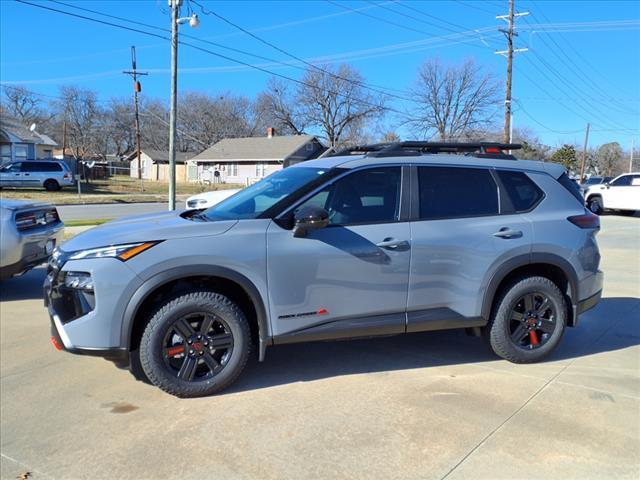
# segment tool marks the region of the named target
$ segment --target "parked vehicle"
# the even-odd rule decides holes
[[[42,161],[30,160],[10,163],[0,168],[0,187],[24,187],[33,188],[42,187],[48,191],[56,191],[65,186],[74,186],[73,176],[65,162],[52,160]]]
[[[185,204],[187,209],[203,209],[211,207],[241,190],[237,189],[222,189],[224,190],[219,190],[201,193],[192,196],[187,199]]]
[[[611,181],[613,177],[603,176],[590,176],[584,183],[580,184],[580,190],[583,195],[590,186],[602,184],[606,183]]]
[[[501,151],[518,145],[403,142],[394,144],[366,146],[321,159],[304,162],[275,173],[209,209],[155,214],[108,223],[74,237],[52,255],[45,287],[55,347],[77,353],[104,356],[139,373],[136,365],[154,385],[181,398],[213,394],[230,385],[240,374],[255,347],[262,362],[268,345],[458,328],[485,337],[496,354],[514,363],[540,362],[558,346],[566,327],[577,326],[579,315],[599,302],[603,279],[596,237],[600,219],[585,209],[582,198],[560,164],[516,160]]]
[[[640,210],[640,172],[624,174],[617,177],[610,182],[591,186],[585,191],[584,196],[586,204],[591,212],[597,214],[601,214],[608,210],[617,210],[624,214],[631,215]]]
[[[62,241],[64,226],[58,215],[56,208],[50,204],[4,199],[0,199],[0,280],[4,280],[13,276],[19,275],[38,265],[43,264],[52,253],[57,244]]]

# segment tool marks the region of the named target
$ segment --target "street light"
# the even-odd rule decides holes
[[[175,210],[176,192],[176,131],[177,91],[177,66],[178,44],[178,26],[188,22],[191,28],[197,28],[200,23],[198,16],[194,13],[189,17],[179,18],[179,10],[183,0],[167,0],[171,10],[172,37],[171,42],[171,92],[170,109],[169,132],[169,210]]]

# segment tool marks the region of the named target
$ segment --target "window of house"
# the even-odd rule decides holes
[[[236,163],[229,163],[228,166],[227,171],[227,175],[230,176],[238,176],[238,164]]]
[[[43,158],[51,159],[53,157],[52,152],[52,150],[43,150]]]
[[[350,174],[340,179],[328,186],[306,201],[300,207],[310,205],[322,207],[329,213],[330,224],[341,225],[366,224],[397,221],[399,219],[401,183],[401,167],[385,167],[362,170]]]
[[[0,146],[0,163],[4,164],[9,162],[12,160],[11,151],[11,145],[9,144],[3,144],[1,145]]]
[[[531,209],[535,204],[539,202],[543,195],[542,191],[536,185],[525,173],[512,171],[496,171],[511,201],[514,212],[522,212]]]
[[[255,168],[255,176],[261,178],[265,176],[266,166],[267,165],[263,162],[257,162]]]
[[[15,150],[15,160],[27,160],[28,154],[28,149],[27,145],[17,144],[16,144],[14,148]]]
[[[433,219],[456,218],[498,214],[498,193],[497,186],[488,169],[439,167],[419,167],[419,187],[420,191],[419,212],[420,219]]]

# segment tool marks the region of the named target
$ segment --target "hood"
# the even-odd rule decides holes
[[[173,211],[128,217],[103,224],[79,234],[63,244],[62,249],[66,252],[119,244],[203,236],[211,236],[226,233],[238,220],[208,221],[191,220],[180,216],[181,212]]]

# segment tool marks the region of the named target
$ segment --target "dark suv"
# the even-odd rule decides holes
[[[183,397],[207,395],[225,388],[239,376],[253,347],[262,362],[267,346],[298,342],[460,328],[485,337],[496,354],[508,360],[523,363],[541,360],[556,348],[566,327],[577,325],[579,315],[599,301],[603,280],[597,243],[598,217],[587,211],[561,165],[531,161],[517,161],[501,151],[514,145],[405,143],[368,146],[283,169],[208,209],[154,214],[112,222],[78,235],[53,253],[45,286],[55,345],[70,352],[104,356],[123,364],[140,365],[150,381],[165,391]]]

